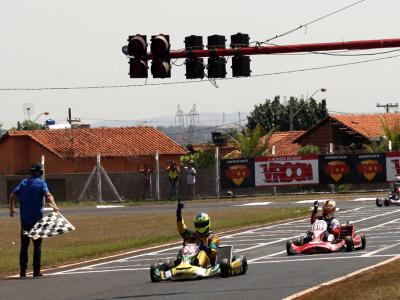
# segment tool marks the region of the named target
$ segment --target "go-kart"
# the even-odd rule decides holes
[[[400,204],[400,196],[399,198],[400,192],[400,188],[396,188],[396,191],[394,192],[390,192],[387,197],[383,198],[376,198],[376,206],[381,207],[384,205],[385,206],[395,205],[399,206]]]
[[[355,250],[364,249],[366,245],[366,239],[364,234],[356,234],[354,225],[348,224],[340,227],[340,235],[335,241],[328,241],[326,233],[328,228],[326,220],[317,220],[312,225],[310,229],[306,235],[286,242],[287,255],[302,254],[312,254],[336,252],[344,250],[348,252]]]
[[[248,268],[247,261],[245,256],[232,256],[232,246],[219,246],[216,261],[206,267],[201,267],[196,264],[197,256],[200,251],[199,244],[203,242],[199,239],[188,239],[184,241],[183,245],[178,254],[177,259],[173,260],[160,261],[151,265],[150,270],[150,277],[152,282],[168,280],[176,281],[181,280],[189,280],[193,279],[214,277],[215,276],[228,277],[232,275],[238,275],[245,274]]]

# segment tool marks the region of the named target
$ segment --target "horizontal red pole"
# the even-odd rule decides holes
[[[274,54],[287,53],[309,52],[318,51],[347,50],[352,50],[386,48],[400,47],[400,39],[381,39],[379,40],[363,40],[359,41],[337,42],[326,43],[306,44],[285,45],[271,46],[260,46],[241,48],[233,48],[209,50],[177,51],[170,51],[170,58],[186,58],[190,55],[192,57],[209,57],[214,54],[218,56],[232,56],[236,54],[249,55]],[[152,59],[151,51],[148,55],[148,59]]]

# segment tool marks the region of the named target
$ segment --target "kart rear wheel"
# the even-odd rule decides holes
[[[364,234],[362,232],[360,235],[362,244],[361,249],[365,249],[366,245],[366,238]]]
[[[353,249],[353,241],[351,236],[346,236],[345,238],[346,252],[351,252]]]
[[[292,250],[292,241],[286,241],[286,245],[287,255],[292,255],[294,254]]]
[[[230,276],[231,274],[231,268],[229,260],[227,258],[223,258],[220,263],[221,277],[226,278]]]
[[[159,282],[160,280],[160,279],[156,277],[155,273],[156,269],[157,271],[158,265],[157,263],[153,263],[150,267],[150,277],[152,282]]]
[[[384,204],[385,206],[389,206],[390,202],[389,203],[389,199],[385,198],[387,199],[384,199]]]

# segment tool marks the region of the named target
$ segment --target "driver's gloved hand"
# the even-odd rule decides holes
[[[315,201],[313,205],[314,209],[314,211],[313,209],[314,213],[316,213],[318,209],[319,205],[319,202],[317,201]]]
[[[177,221],[181,221],[182,219],[182,212],[181,212],[184,206],[184,204],[179,202],[177,206],[176,213]]]
[[[200,243],[199,249],[204,251],[208,254],[212,253],[211,252],[211,247],[209,247],[203,243],[201,245]]]

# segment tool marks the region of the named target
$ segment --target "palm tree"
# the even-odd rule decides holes
[[[258,124],[254,129],[244,128],[240,130],[236,130],[229,134],[225,133],[228,137],[228,141],[236,146],[238,150],[234,150],[224,156],[224,159],[232,158],[249,157],[256,157],[263,156],[267,155],[270,151],[268,141],[270,137],[275,130],[275,128],[267,132]]]
[[[383,118],[381,118],[381,124],[384,134],[383,138],[379,143],[375,142],[374,141],[371,145],[367,145],[366,147],[368,151],[377,153],[390,151],[389,146],[389,141],[391,144],[391,150],[394,151],[399,151],[400,149],[400,125],[399,121],[394,124],[389,124],[388,121]]]

